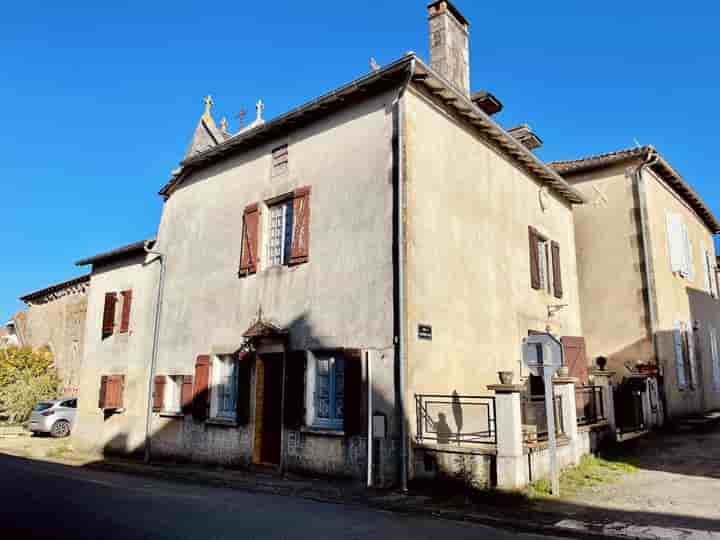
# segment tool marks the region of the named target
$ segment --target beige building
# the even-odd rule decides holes
[[[600,356],[607,357],[609,368],[627,376],[632,371],[653,372],[655,366],[662,377],[668,417],[675,418],[720,408],[720,359],[718,355],[720,320],[714,235],[720,231],[720,224],[701,198],[673,167],[651,145],[572,161],[556,162],[551,165],[591,202],[574,210],[583,325],[589,357],[593,360]]]
[[[89,275],[83,275],[27,294],[19,298],[27,305],[26,309],[15,315],[13,319],[15,334],[22,345],[36,348],[47,347],[53,354],[54,362],[62,383],[61,392],[64,396],[78,396],[80,373],[82,365],[88,289],[90,279]]]
[[[499,371],[511,371],[519,384],[527,379],[521,363],[521,340],[532,332],[550,331],[577,340],[582,336],[572,208],[584,198],[529,150],[526,127],[515,137],[489,117],[500,108],[496,98],[484,91],[470,95],[468,23],[451,2],[437,1],[429,4],[431,66],[412,53],[267,122],[260,101],[254,123],[235,134],[215,125],[210,97],[181,166],[161,192],[165,201],[154,250],[161,254],[165,271],[159,307],[154,303],[159,262],[140,253],[108,266],[103,257],[93,259],[86,351],[93,359],[83,376],[79,442],[107,450],[109,441],[123,440],[116,448],[134,452],[143,446],[142,388],[152,380],[151,455],[362,478],[369,473],[375,481],[394,482],[399,468],[412,467],[410,442],[418,439],[417,394],[490,394],[486,387],[497,382]],[[126,290],[133,290],[134,335],[103,335],[108,293]],[[156,306],[160,311],[155,347],[152,332]],[[472,409],[467,409],[465,427],[474,422]],[[118,408],[118,387],[126,392]],[[459,434],[463,425],[447,426]]]

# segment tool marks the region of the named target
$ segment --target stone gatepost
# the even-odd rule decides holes
[[[594,385],[602,388],[603,410],[611,432],[614,441],[617,436],[614,401],[612,379],[616,372],[605,370],[592,370],[590,373]]]
[[[493,391],[495,395],[496,415],[495,422],[497,446],[496,466],[497,472],[497,486],[502,489],[518,489],[523,487],[527,484],[526,463],[524,456],[520,394],[525,388],[521,385],[488,385],[488,390]]]
[[[555,395],[561,397],[562,419],[565,435],[569,441],[575,465],[580,463],[582,452],[582,448],[580,444],[577,422],[576,396],[575,389],[578,379],[570,377],[555,377],[553,380]]]

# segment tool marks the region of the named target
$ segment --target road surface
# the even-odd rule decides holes
[[[508,540],[518,538],[529,540],[541,538],[477,525],[413,516],[406,516],[355,506],[323,503],[304,499],[185,484],[97,471],[14,457],[0,454],[0,538],[5,539],[136,539],[140,538],[211,539],[310,538],[314,539],[431,539],[456,540],[471,539]]]

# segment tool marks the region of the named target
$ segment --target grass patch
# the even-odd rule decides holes
[[[47,458],[62,459],[68,459],[74,457],[74,451],[68,446],[61,446],[47,450],[45,454]]]
[[[638,469],[635,465],[625,460],[621,461],[617,459],[587,455],[582,458],[580,465],[562,470],[560,481],[560,489],[563,496],[572,495],[582,490],[614,482],[626,475],[635,473]],[[531,483],[529,487],[528,492],[531,497],[546,497],[551,495],[551,482],[545,478]]]

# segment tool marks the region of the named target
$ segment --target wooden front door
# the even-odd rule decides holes
[[[263,354],[257,356],[256,377],[256,405],[254,459],[254,463],[280,465],[282,424],[281,419],[283,359],[283,354]]]

